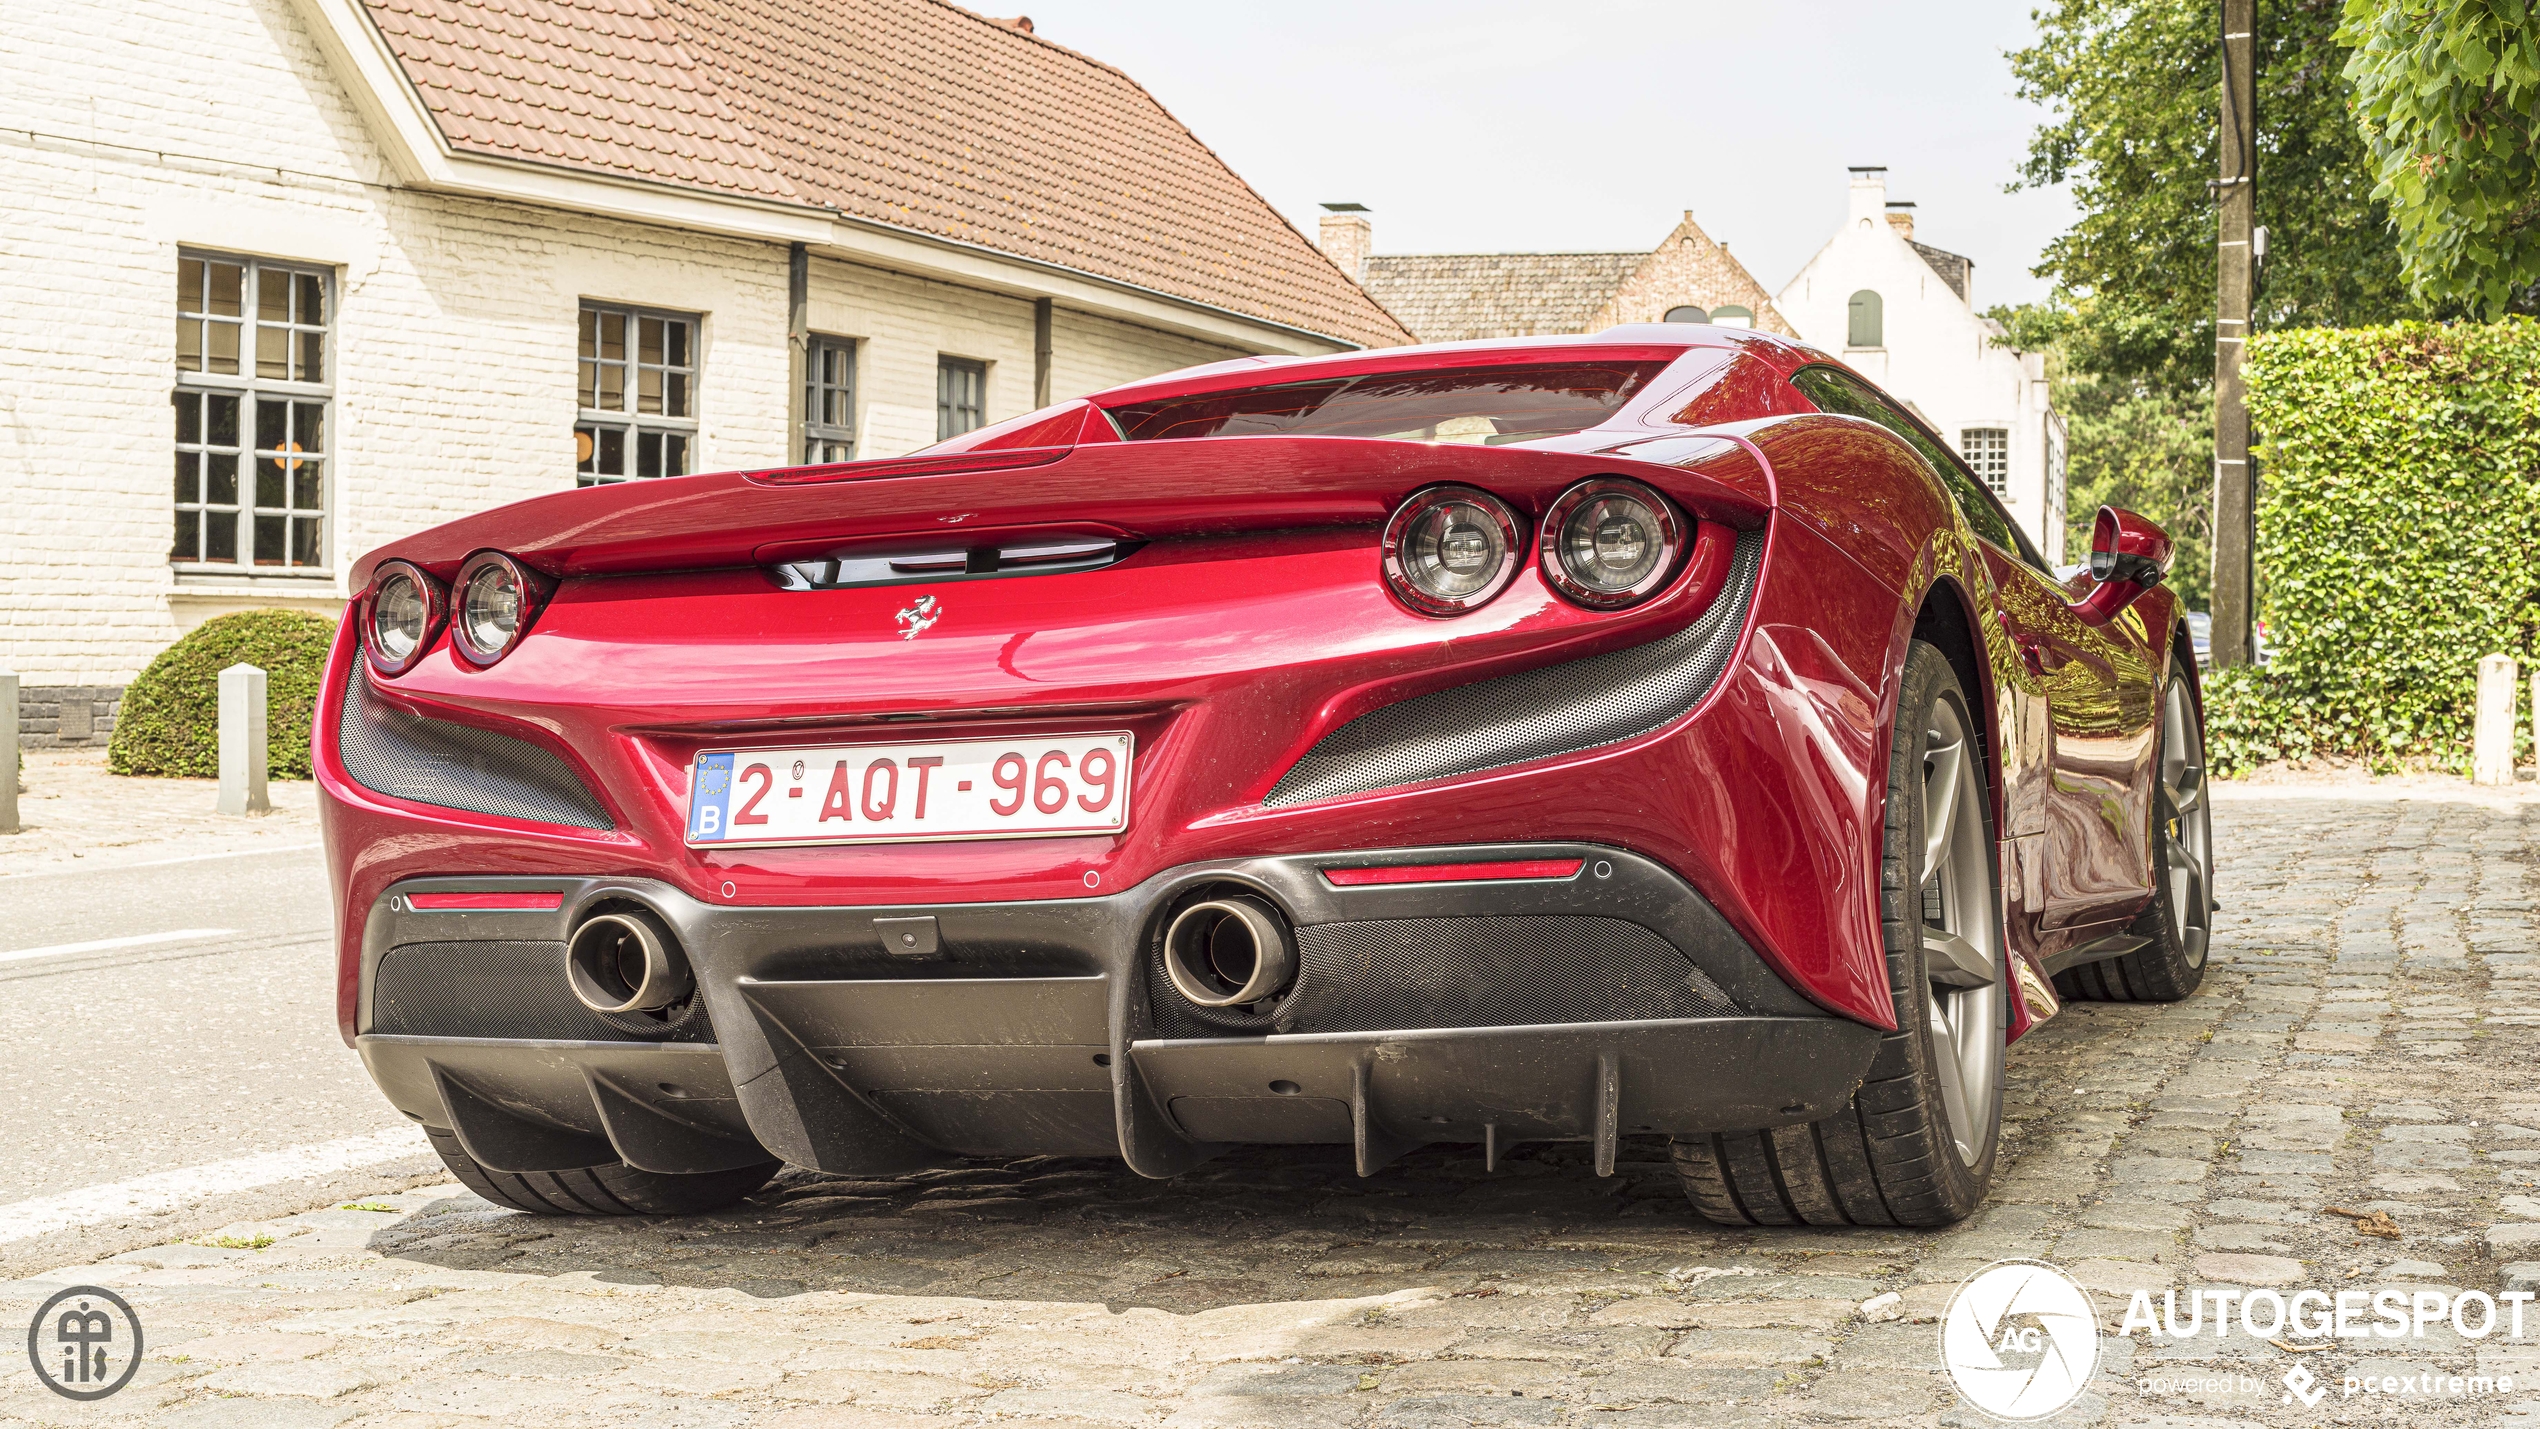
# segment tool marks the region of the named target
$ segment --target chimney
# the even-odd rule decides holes
[[[1004,19],[997,19],[995,23],[1014,29],[1026,34],[1035,33],[1034,21],[1027,15]]]
[[[1367,260],[1372,243],[1372,223],[1365,205],[1353,202],[1334,202],[1321,205],[1327,211],[1320,220],[1319,245],[1328,258],[1355,282],[1365,282]]]
[[[1849,169],[1850,181],[1848,225],[1859,227],[1872,226],[1883,217],[1885,208],[1885,167],[1881,166],[1854,166]]]
[[[1885,221],[1904,238],[1910,241],[1914,236],[1915,226],[1914,203],[1910,201],[1888,201],[1885,205]]]

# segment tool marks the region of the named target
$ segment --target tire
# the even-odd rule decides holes
[[[1909,649],[1890,760],[1880,872],[1883,935],[1898,1029],[1882,1036],[1868,1073],[1844,1110],[1815,1123],[1678,1138],[1672,1157],[1697,1212],[1718,1225],[1943,1226],[1977,1210],[1989,1188],[1999,1143],[2007,988],[1989,790],[1973,713],[1955,672],[1938,649],[1917,640]],[[1925,827],[1935,798],[1945,807],[1938,838]]]
[[[426,1127],[427,1134],[441,1161],[463,1185],[497,1206],[542,1215],[693,1215],[729,1208],[759,1189],[780,1169],[781,1162],[695,1175],[674,1175],[649,1172],[623,1165],[557,1172],[515,1173],[489,1171],[472,1160],[452,1132]]]
[[[2214,903],[2212,893],[2213,847],[2201,714],[2191,677],[2179,652],[2183,640],[2174,643],[2169,677],[2164,686],[2151,837],[2154,894],[2127,932],[2147,940],[2144,946],[2122,956],[2069,969],[2055,979],[2058,993],[2076,1000],[2176,1002],[2191,996],[2200,986],[2207,963]]]

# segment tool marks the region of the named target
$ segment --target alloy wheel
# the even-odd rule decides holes
[[[1966,712],[1954,698],[1943,697],[1933,707],[1925,739],[1922,789],[1924,842],[1918,867],[1926,970],[1926,1018],[1932,1063],[1937,1073],[1952,1141],[1960,1158],[1971,1167],[1983,1157],[1994,1134],[2002,1055],[2002,957],[1984,815],[1984,789]]]
[[[2165,826],[2169,904],[2177,940],[2191,969],[2205,964],[2210,940],[2213,839],[2200,724],[2184,678],[2172,678],[2164,695],[2158,813]]]

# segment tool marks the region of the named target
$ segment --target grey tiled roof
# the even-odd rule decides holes
[[[1644,252],[1462,254],[1369,256],[1363,287],[1422,342],[1578,333],[1650,255]]]
[[[1967,298],[1969,276],[1973,261],[1963,256],[1909,239],[1910,244],[1934,271],[1963,300]]]

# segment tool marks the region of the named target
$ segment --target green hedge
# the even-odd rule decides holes
[[[218,673],[241,661],[267,671],[268,773],[275,778],[309,778],[311,721],[336,623],[318,615],[286,610],[253,610],[212,618],[160,654],[124,692],[109,746],[109,767],[116,774],[203,777],[218,777]]]
[[[2263,670],[2219,672],[2206,686],[2212,762],[2225,775],[2257,761],[2325,755],[2363,759],[2377,768],[2420,767],[2467,770],[2477,659],[2504,652],[2530,668],[2540,631],[2540,322],[2517,318],[2493,324],[2404,323],[2367,329],[2286,331],[2254,338],[2247,361],[2252,423],[2259,437],[2258,608],[2270,631],[2272,662]],[[2520,750],[2529,753],[2528,719],[2517,720]]]

